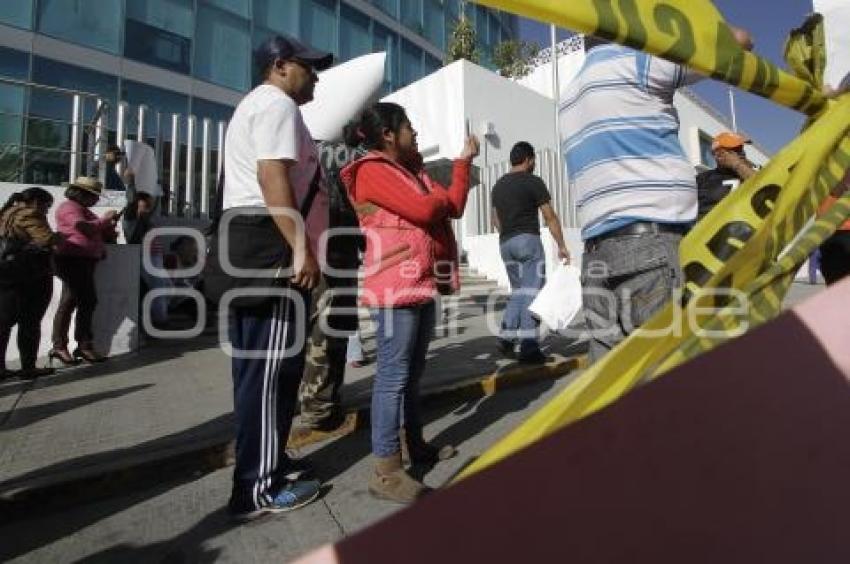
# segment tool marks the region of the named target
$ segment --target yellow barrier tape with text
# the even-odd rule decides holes
[[[779,314],[783,298],[801,264],[850,214],[850,194],[843,196],[830,211],[812,223],[818,206],[850,165],[850,94],[822,104],[822,115],[804,133],[772,159],[767,166],[724,199],[681,241],[680,258],[686,281],[680,295],[623,342],[569,385],[561,394],[467,467],[458,479],[462,479],[510,455],[566,425],[607,406],[637,386]],[[621,0],[619,7],[630,6],[629,18],[656,13],[657,6],[677,5],[700,41],[691,60],[713,60],[717,27],[723,21],[709,1],[671,2]],[[486,1],[482,4],[531,15],[531,9],[519,11],[518,6],[550,9],[532,13],[578,29],[576,12],[603,5],[611,7],[613,2],[576,2],[556,10],[553,2]],[[787,74],[787,92],[781,98],[788,101],[790,93],[806,83]],[[586,30],[597,35],[604,35],[594,21]],[[616,35],[617,42],[635,44],[628,36]],[[618,31],[624,14],[615,10]],[[651,29],[646,24],[625,29]],[[652,43],[651,36],[643,37],[646,47]]]
[[[736,41],[730,28],[713,4],[705,0],[474,0],[479,4],[561,26],[565,28],[605,38],[683,64],[700,73],[770,99],[781,105],[812,115],[821,111],[826,100],[820,91],[808,83],[778,68],[771,62],[741,48]]]

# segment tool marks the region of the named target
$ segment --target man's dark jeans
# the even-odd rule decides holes
[[[501,256],[506,268],[512,292],[505,311],[501,327],[501,339],[511,342],[520,341],[520,359],[537,354],[539,350],[538,335],[538,322],[531,314],[528,309],[545,282],[545,254],[540,236],[532,234],[518,234],[501,243],[500,248]]]

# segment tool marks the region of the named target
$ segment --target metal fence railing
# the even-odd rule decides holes
[[[509,162],[505,161],[484,166],[481,171],[480,188],[471,192],[467,210],[474,213],[473,226],[477,235],[495,233],[495,227],[493,222],[492,191],[494,185],[503,175],[510,171],[511,166]],[[541,177],[549,190],[552,197],[552,205],[563,225],[568,226],[572,216],[570,208],[571,204],[566,183],[563,179],[564,175],[559,169],[559,162],[553,149],[544,149],[536,152],[536,167],[535,174]]]
[[[104,165],[98,161],[103,159],[108,135],[107,131],[109,103],[94,93],[43,85],[25,81],[0,77],[0,90],[6,103],[0,106],[0,117],[2,121],[0,137],[0,180],[23,182],[55,183],[76,177],[83,171],[89,174],[104,170]],[[57,115],[43,115],[28,111],[34,92],[51,98],[52,106],[61,108]],[[92,110],[89,120],[85,116],[87,106]]]
[[[106,169],[105,154],[108,144],[124,145],[125,141],[132,140],[148,144],[154,150],[158,181],[163,193],[161,210],[163,214],[194,218],[207,218],[214,198],[215,184],[223,163],[223,148],[227,122],[176,113],[160,112],[145,104],[134,105],[121,101],[114,108],[109,101],[95,94],[0,77],[0,93],[7,99],[17,100],[17,104],[0,104],[0,181],[60,185],[83,173],[105,180]]]

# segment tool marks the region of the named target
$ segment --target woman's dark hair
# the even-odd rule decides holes
[[[398,133],[404,123],[410,123],[403,107],[397,104],[388,102],[380,102],[371,106],[364,111],[359,121],[353,122],[346,126],[344,130],[345,143],[352,147],[362,146],[367,149],[383,149],[383,133],[385,129]]]
[[[70,187],[65,190],[65,197],[70,200],[72,200],[82,205],[84,205],[85,198],[88,196],[93,196],[90,192],[73,186]]]
[[[26,205],[36,202],[45,204],[49,207],[53,202],[54,198],[48,191],[38,187],[30,187],[20,192],[16,192],[11,195],[0,210],[0,214],[17,204],[22,203]]]

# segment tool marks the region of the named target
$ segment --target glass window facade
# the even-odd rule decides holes
[[[125,56],[139,61],[184,74],[188,74],[191,69],[191,52],[194,27],[193,0],[133,0],[127,4],[124,52]]]
[[[13,49],[4,47],[0,47],[0,76],[21,80],[29,80],[30,54]]]
[[[423,28],[422,21],[422,4],[423,0],[401,0],[401,22],[410,29],[418,33],[422,33]]]
[[[10,0],[0,3],[0,22],[90,47],[240,91],[247,91],[253,83],[251,50],[263,40],[276,34],[292,35],[313,46],[334,53],[338,60],[347,60],[391,43],[395,52],[390,55],[394,69],[387,69],[387,85],[392,89],[408,82],[431,65],[418,56],[409,35],[416,34],[439,50],[444,50],[464,3],[459,0],[367,0],[375,7],[411,31],[397,33],[342,0]],[[466,13],[477,30],[482,60],[486,65],[494,44],[515,34],[516,17],[467,2]],[[413,70],[404,68],[401,59],[401,38],[412,43],[407,47],[405,59],[414,65]]]
[[[26,87],[6,84],[0,84],[0,182],[13,182],[21,180],[23,133],[24,116],[26,105]],[[0,76],[24,80],[29,80],[29,68],[30,58],[29,54],[15,50],[0,47]]]
[[[242,93],[252,87],[253,47],[274,34],[290,35],[314,47],[332,52],[340,62],[371,52],[386,51],[388,55],[382,92],[390,93],[441,67],[440,51],[444,51],[463,4],[460,0],[365,0],[383,14],[374,17],[345,0],[0,0],[0,25],[20,28],[183,75]],[[10,169],[21,178],[48,183],[62,176],[61,167],[67,165],[70,133],[71,96],[13,85],[0,85],[0,177],[7,178]],[[160,87],[174,82],[163,74],[150,85],[5,48],[0,48],[0,76],[27,79],[38,83],[95,93],[110,102],[109,120],[110,138],[115,139],[116,105],[120,99],[131,103],[126,131],[133,139],[138,125],[136,107],[140,102],[151,108],[146,126],[150,136],[156,131],[155,108],[165,115],[190,111],[199,118],[228,119],[233,108],[199,98],[195,98]],[[466,2],[466,13],[479,33],[479,47],[485,65],[494,43],[515,35],[516,17]],[[95,99],[85,99],[84,119],[90,120],[96,110]],[[162,135],[167,135],[172,123],[169,118],[160,123]],[[423,41],[434,47],[423,49]]]
[[[128,80],[123,80],[121,89],[122,99],[134,107],[143,104],[147,106],[148,110],[146,114],[145,130],[149,136],[155,135],[157,128],[157,113],[160,113],[159,126],[164,136],[170,138],[171,130],[171,114],[178,113],[185,116],[189,113],[189,97],[175,92]],[[130,127],[130,131],[136,128]],[[185,130],[181,133],[185,136]]]
[[[413,82],[422,76],[422,50],[417,46],[406,40],[402,40],[401,45],[401,82],[398,86],[405,86]]]
[[[259,32],[267,32],[267,35],[272,35],[276,33],[282,33],[292,36],[297,36],[299,32],[298,7],[299,7],[297,2],[274,0],[254,0],[253,15],[255,27],[255,35]]]
[[[160,181],[166,188],[169,181],[172,125],[172,115],[176,113],[185,116],[189,114],[189,100],[187,96],[135,82],[125,80],[122,84],[122,98],[134,107],[143,103],[148,106],[145,127],[147,142],[152,146],[156,146],[156,133],[160,132],[161,148],[160,158],[158,163],[160,167],[159,174]],[[182,144],[186,142],[186,134],[185,121],[178,135]],[[185,159],[185,149],[181,147],[180,159]]]
[[[103,98],[114,105],[118,99],[118,80],[115,76],[67,64],[34,55],[32,65],[32,82],[94,94]],[[29,112],[31,115],[60,120],[69,120],[71,116],[71,98],[68,94],[32,89]],[[91,119],[96,110],[96,100],[87,97],[84,104],[84,119]]]
[[[437,71],[442,67],[442,61],[430,55],[426,54],[425,53],[423,61],[423,73],[427,75]]]
[[[215,122],[220,121],[229,121],[235,108],[222,104],[196,97],[192,101],[192,114],[210,118]]]
[[[23,181],[55,185],[68,180],[69,153],[72,116],[73,95],[30,88],[25,137],[26,149],[23,156]],[[100,96],[114,106],[118,96],[118,77],[40,57],[34,56],[32,60],[32,82],[91,93]],[[96,98],[83,97],[83,120],[86,125],[92,122],[97,110]],[[84,152],[88,152],[90,137],[84,134],[82,146]],[[110,116],[109,125],[114,128],[114,111]]]
[[[382,90],[386,95],[397,87],[399,80],[400,46],[398,36],[382,25],[375,23],[373,30],[373,51],[378,52],[383,51],[387,53],[385,65],[385,76]]]
[[[434,45],[443,48],[446,42],[446,23],[445,12],[442,0],[424,0],[423,8],[424,34],[427,39]]]
[[[315,48],[330,52],[337,53],[337,27],[336,0],[304,0],[300,5],[301,12],[300,17],[300,36]]]
[[[384,12],[389,15],[396,19],[400,18],[399,17],[399,3],[400,1],[404,2],[404,0],[372,0],[371,4],[372,3]]]
[[[488,14],[486,9],[480,6],[476,6],[475,15],[475,26],[477,39],[480,46],[488,45],[490,41],[489,40]]]
[[[371,20],[368,17],[346,5],[341,5],[340,21],[339,54],[340,60],[345,61],[364,54],[370,53],[372,49],[372,40],[370,34],[370,24]]]
[[[201,0],[205,3],[230,12],[237,16],[247,19],[251,17],[251,4],[250,0]],[[284,4],[288,2],[279,2]]]
[[[0,4],[0,23],[4,23],[13,26],[25,29],[31,29],[33,16],[33,0],[8,0]]]
[[[194,67],[196,76],[204,80],[240,91],[247,90],[250,84],[251,62],[251,38],[249,21],[235,16],[228,12],[205,5],[199,5],[198,10]]]
[[[122,3],[114,0],[39,0],[38,7],[37,30],[41,33],[71,42],[116,54],[120,53],[122,22]],[[18,0],[12,0],[12,4]]]

